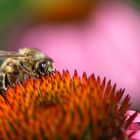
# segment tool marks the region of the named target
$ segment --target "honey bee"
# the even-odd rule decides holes
[[[0,90],[7,90],[7,86],[9,85],[11,86],[15,84],[16,82],[21,81],[29,76],[39,76],[44,75],[48,73],[50,74],[54,73],[53,59],[47,56],[46,56],[40,51],[36,49],[32,48],[24,48],[22,49],[18,49],[20,50],[16,52],[12,51],[0,51],[0,58],[3,59],[4,57],[4,60],[1,65],[0,68]]]

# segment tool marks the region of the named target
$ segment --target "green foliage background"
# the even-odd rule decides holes
[[[140,0],[134,0],[134,1],[140,8]]]
[[[6,40],[8,33],[9,28],[14,24],[16,23],[16,19],[21,16],[22,16],[23,11],[22,10],[22,1],[20,0],[0,0],[0,49],[1,49],[5,48],[6,44]]]

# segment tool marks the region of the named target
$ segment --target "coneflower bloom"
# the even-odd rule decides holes
[[[50,76],[50,75],[43,76],[39,78],[34,78],[30,77],[29,79],[25,80],[23,84],[19,83],[14,86],[16,87],[9,87],[6,93],[3,93],[0,99],[0,139],[5,140],[37,139],[40,140],[46,139],[57,140],[70,140],[74,139],[85,140],[90,140],[92,139],[97,140],[106,139],[104,140],[118,139],[122,140],[129,137],[126,134],[126,129],[136,116],[135,112],[128,120],[127,117],[126,112],[129,108],[130,102],[129,103],[130,97],[128,96],[124,97],[121,104],[119,104],[124,92],[122,89],[118,90],[116,89],[116,85],[111,85],[110,81],[106,82],[106,77],[102,81],[100,77],[95,78],[94,74],[88,77],[85,72],[82,77],[79,77],[77,71],[75,71],[74,76],[70,76],[69,72],[64,70],[61,75],[57,70],[54,75]]]

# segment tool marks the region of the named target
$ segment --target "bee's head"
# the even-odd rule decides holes
[[[37,62],[36,65],[36,69],[38,74],[40,75],[44,75],[48,73],[52,74],[50,73],[54,72],[53,60],[50,58],[46,58],[44,59],[43,59]]]

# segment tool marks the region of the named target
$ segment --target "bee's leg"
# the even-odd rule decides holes
[[[7,103],[10,105],[11,105],[9,101],[6,96],[6,94],[2,91],[0,91],[0,94],[6,102]]]
[[[0,72],[0,91],[3,90],[7,90],[6,85],[6,74],[2,72]]]
[[[51,76],[53,76],[55,73],[55,71],[50,71],[49,74]]]
[[[0,94],[9,105],[10,103],[7,98],[4,92],[5,90],[6,92],[7,88],[6,86],[9,84],[7,83],[8,81],[6,74],[2,72],[0,72]]]
[[[21,65],[22,70],[29,75],[34,76],[32,77],[37,76],[39,75],[34,72],[35,71],[31,71],[31,70],[26,68],[22,66]]]

